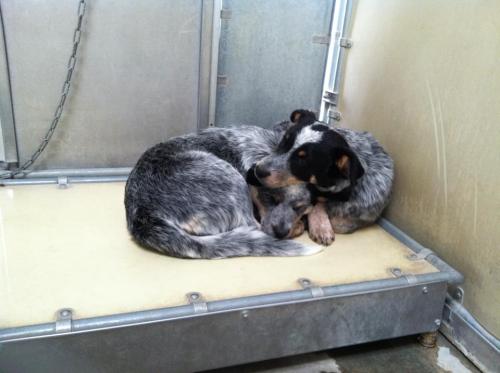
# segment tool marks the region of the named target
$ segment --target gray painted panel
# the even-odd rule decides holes
[[[109,0],[105,1],[89,1],[72,91],[60,124],[51,143],[36,168],[77,167],[107,167],[132,165],[146,148],[171,136],[195,131],[197,127],[201,7],[201,0],[172,0],[167,2],[156,0],[136,1]],[[11,69],[13,97],[21,159],[25,160],[35,149],[49,125],[62,86],[69,54],[76,15],[77,1],[1,0]]]
[[[284,356],[436,330],[435,320],[440,320],[447,285],[442,282],[426,284],[427,292],[419,285],[389,290],[260,307],[194,316],[80,333],[71,333],[48,337],[7,342],[0,345],[0,368],[10,372],[91,372],[136,372],[140,371],[189,372]]]
[[[231,19],[222,19],[218,74],[227,76],[227,84],[218,86],[217,93],[216,126],[224,126],[240,123],[268,126],[273,123],[287,118],[292,110],[301,107],[319,110],[327,48],[326,44],[313,43],[313,35],[329,35],[333,4],[333,0],[245,0],[223,0],[223,8],[231,10]]]
[[[2,10],[0,6],[0,161],[3,161],[13,163],[17,162],[17,150],[15,129],[11,97],[9,75],[7,56],[7,52],[5,47],[4,38],[2,17]]]

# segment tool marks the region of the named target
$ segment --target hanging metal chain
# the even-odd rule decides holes
[[[61,91],[61,95],[52,120],[50,127],[46,133],[38,148],[32,155],[29,160],[16,169],[12,170],[0,175],[0,179],[11,178],[23,174],[23,176],[30,171],[26,172],[36,161],[45,149],[47,146],[58,124],[64,108],[71,86],[71,81],[76,63],[77,59],[77,53],[81,38],[81,31],[82,23],[86,8],[86,0],[79,0],[78,7],[78,15],[77,24],[73,34],[73,41],[72,52],[68,61],[66,77]]]

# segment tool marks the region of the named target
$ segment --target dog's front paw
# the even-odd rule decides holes
[[[308,215],[308,223],[309,237],[315,242],[324,245],[329,245],[333,242],[335,237],[333,229],[323,203],[319,203],[314,206],[312,210]]]
[[[321,224],[323,225],[317,225],[313,227],[309,226],[309,237],[315,242],[319,244],[327,246],[333,243],[335,236],[334,232],[331,225]]]

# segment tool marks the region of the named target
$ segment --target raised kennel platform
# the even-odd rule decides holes
[[[241,258],[221,260],[187,260],[170,258],[138,247],[131,239],[126,229],[123,201],[124,185],[122,176],[70,178],[59,178],[59,187],[51,174],[32,179],[9,182],[0,191],[0,370],[9,372],[34,371],[142,371],[194,371],[437,330],[440,324],[447,286],[461,282],[463,277],[428,250],[423,248],[386,221],[350,235],[337,235],[335,242],[321,253],[310,257],[282,258]]]

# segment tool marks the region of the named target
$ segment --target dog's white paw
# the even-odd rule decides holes
[[[326,225],[327,224],[321,224],[323,225],[309,226],[309,237],[315,242],[322,245],[328,246],[334,242],[335,236],[333,229],[330,224]]]
[[[319,203],[314,206],[312,210],[308,215],[308,226],[309,236],[313,241],[322,245],[328,246],[334,241],[335,235],[327,213],[325,209],[325,205],[323,203]]]

